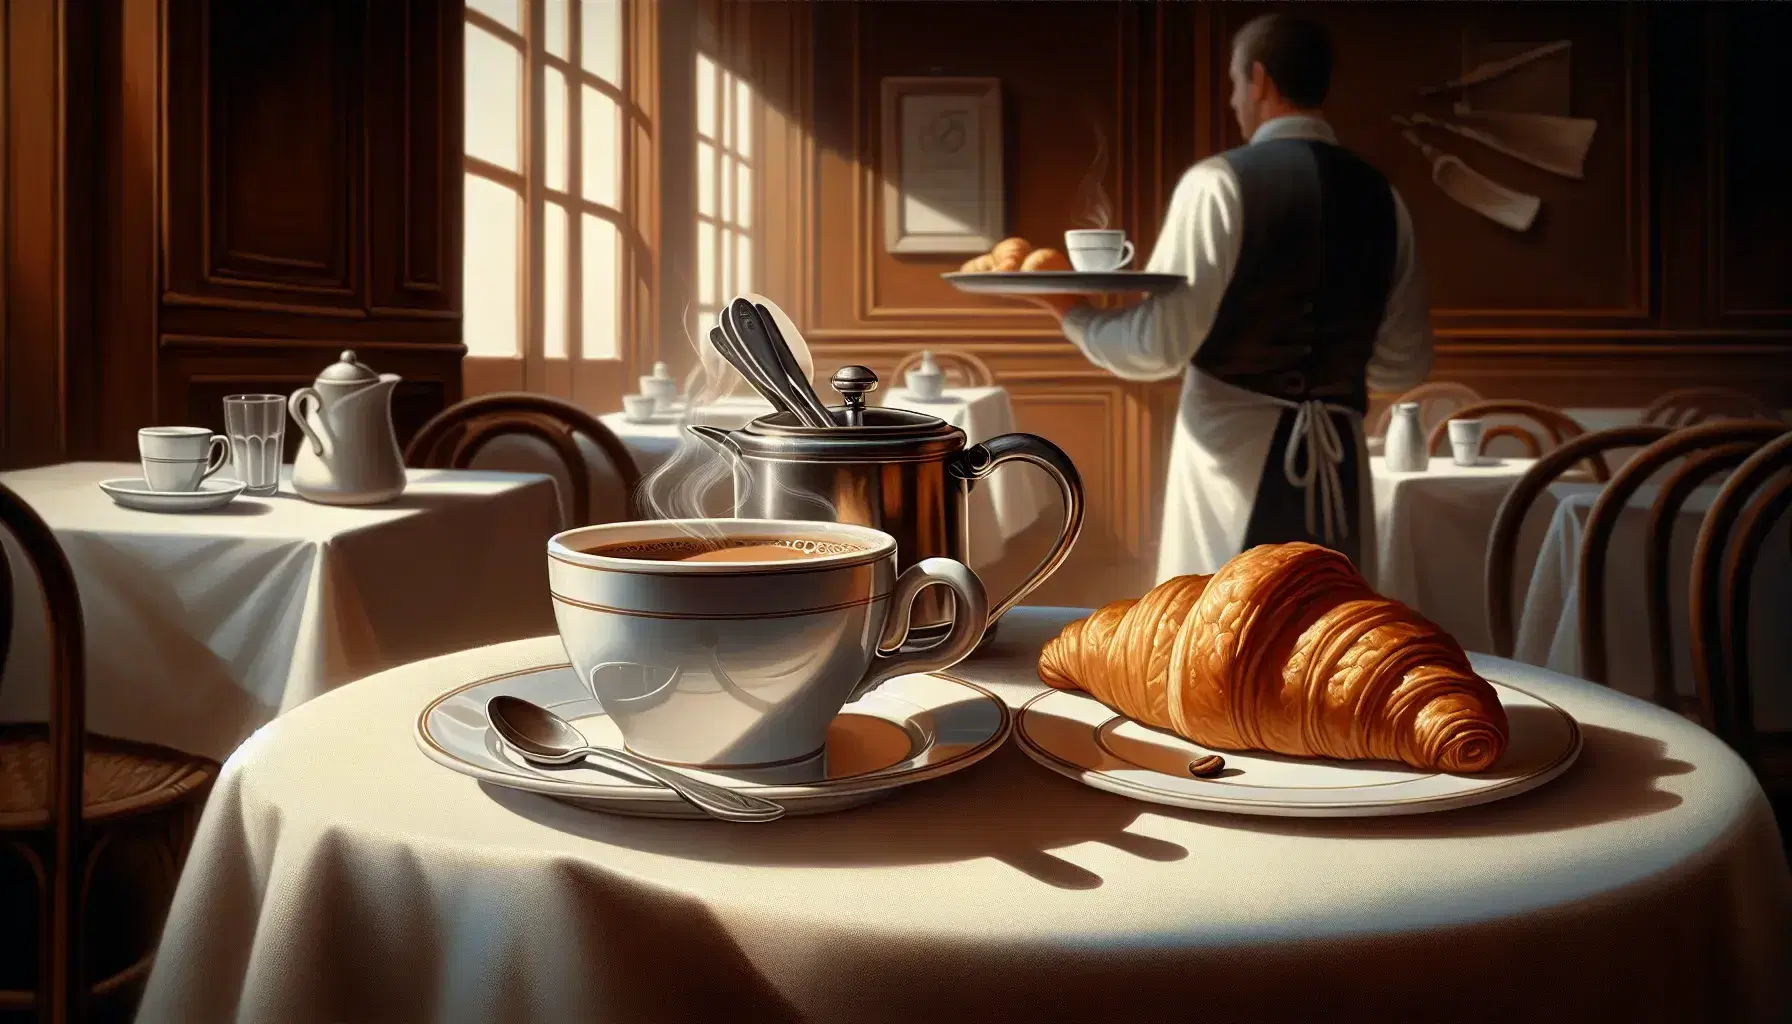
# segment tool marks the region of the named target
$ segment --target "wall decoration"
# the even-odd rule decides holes
[[[1395,122],[1403,127],[1402,135],[1432,163],[1432,179],[1439,189],[1459,203],[1514,231],[1523,232],[1530,228],[1541,206],[1541,200],[1537,197],[1508,188],[1478,172],[1457,156],[1436,150],[1418,137],[1413,130],[1413,122],[1396,117]]]
[[[1449,132],[1537,168],[1572,179],[1584,180],[1585,162],[1598,122],[1571,116],[1571,40],[1542,43],[1486,42],[1470,29],[1463,39],[1463,74],[1457,78],[1419,90],[1422,97],[1454,96],[1453,121],[1421,113],[1393,118],[1405,137],[1432,165],[1432,181],[1453,200],[1519,233],[1530,229],[1542,204],[1540,198],[1503,185],[1474,169],[1458,156],[1437,150],[1419,138],[1415,131],[1418,126]]]
[[[983,253],[1004,236],[1003,145],[999,79],[990,78],[884,78],[881,103],[883,216],[886,251],[901,254]]]

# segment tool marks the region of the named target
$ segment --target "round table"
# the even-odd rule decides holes
[[[485,785],[428,762],[411,738],[418,710],[442,691],[480,677],[564,660],[557,637],[481,648],[384,672],[318,698],[263,728],[227,762],[187,863],[144,1003],[142,1020],[350,1020],[1281,1021],[1310,1020],[1783,1021],[1791,1008],[1792,884],[1771,814],[1755,779],[1729,749],[1698,727],[1637,699],[1516,663],[1479,658],[1481,669],[1557,702],[1583,723],[1587,747],[1571,772],[1541,789],[1497,804],[1426,816],[1363,821],[1248,818],[1159,808],[1083,787],[1031,763],[1012,743],[973,768],[850,812],[753,826],[612,817]],[[954,670],[1019,704],[1036,691],[1035,652],[1077,609],[1016,609],[990,651]]]

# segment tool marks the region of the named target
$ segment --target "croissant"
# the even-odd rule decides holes
[[[1025,238],[1011,237],[999,242],[990,253],[996,271],[1010,272],[1018,270],[1032,249],[1031,245]]]
[[[1058,251],[1050,248],[1038,248],[1029,253],[1023,261],[1020,269],[1024,271],[1045,271],[1070,270],[1071,266],[1065,256]]]
[[[985,254],[968,259],[961,267],[961,272],[987,272],[993,270],[995,266],[994,258],[990,254]]]
[[[1042,649],[1037,668],[1042,682],[1059,689],[1081,689],[1119,713],[1208,747],[1226,750],[1257,750],[1298,757],[1399,761],[1424,770],[1467,774],[1491,768],[1504,753],[1508,739],[1508,719],[1491,685],[1473,672],[1458,642],[1406,606],[1375,594],[1345,556],[1315,544],[1259,545],[1233,558],[1211,576],[1191,575],[1166,580],[1139,599],[1116,601],[1067,626]]]

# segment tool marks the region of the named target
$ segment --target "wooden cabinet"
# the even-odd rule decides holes
[[[462,12],[456,0],[96,0],[90,4],[10,3],[9,117],[8,231],[6,364],[5,457],[12,464],[71,458],[135,458],[135,429],[156,422],[222,427],[221,397],[232,392],[291,392],[350,348],[380,371],[403,375],[394,410],[401,439],[460,394]]]

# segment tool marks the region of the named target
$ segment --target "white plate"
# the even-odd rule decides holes
[[[782,802],[791,816],[824,813],[862,804],[900,787],[954,773],[990,755],[1007,737],[1012,719],[1006,704],[979,686],[940,675],[909,675],[890,680],[844,709],[830,730],[826,755],[829,779],[805,785],[756,785],[711,773],[692,771],[692,776]],[[476,681],[439,696],[420,712],[414,736],[423,753],[438,764],[494,785],[542,794],[577,806],[637,816],[684,818],[707,817],[674,794],[628,770],[585,762],[570,768],[541,768],[528,764],[505,746],[491,730],[484,706],[491,697],[502,694],[534,701],[571,721],[594,746],[621,746],[620,733],[568,665],[535,668]]]
[[[941,274],[943,278],[962,291],[973,294],[1010,295],[1070,294],[1101,294],[1134,292],[1163,293],[1187,282],[1182,275],[1117,270],[1098,272],[1066,271],[959,272]]]
[[[238,480],[220,477],[213,477],[200,483],[198,490],[187,492],[163,492],[151,490],[144,478],[120,478],[101,481],[98,486],[116,503],[124,507],[148,512],[171,513],[206,511],[227,505],[243,492],[246,485]]]
[[[1021,709],[1016,727],[1017,742],[1028,755],[1045,767],[1095,788],[1149,802],[1200,810],[1283,817],[1365,817],[1406,815],[1449,810],[1503,799],[1533,789],[1561,775],[1574,763],[1582,747],[1582,733],[1572,717],[1554,704],[1511,686],[1493,682],[1510,724],[1509,747],[1491,770],[1470,776],[1430,773],[1392,762],[1305,760],[1264,753],[1210,750],[1120,716],[1082,692],[1051,690],[1032,699]],[[1185,773],[1190,760],[1212,753],[1223,755],[1227,766],[1218,778],[1198,779]]]

